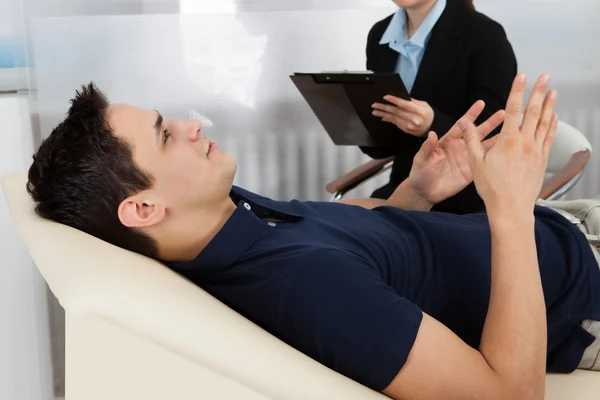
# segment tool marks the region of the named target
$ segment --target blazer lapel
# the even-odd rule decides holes
[[[399,54],[394,50],[390,48],[388,44],[383,45],[379,44],[380,48],[380,62],[381,70],[376,72],[383,72],[390,73],[394,72],[398,61]]]
[[[461,36],[462,32],[464,11],[461,3],[460,6],[456,0],[448,0],[446,8],[433,30],[424,55],[411,92],[411,97],[416,99],[431,98],[439,84],[445,81],[448,75],[454,66],[465,43]]]

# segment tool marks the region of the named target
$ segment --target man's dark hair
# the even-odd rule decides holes
[[[106,97],[92,82],[82,88],[71,101],[71,106],[64,121],[59,124],[43,142],[34,156],[28,175],[27,190],[36,203],[35,211],[40,216],[78,229],[115,245],[153,258],[157,257],[157,244],[152,238],[138,230],[125,227],[119,220],[117,212],[120,203],[128,196],[152,187],[153,178],[134,164],[132,146],[114,135],[106,119],[106,113],[109,103]]]

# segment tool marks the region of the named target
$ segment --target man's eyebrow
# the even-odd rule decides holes
[[[154,110],[157,114],[157,118],[155,122],[154,127],[156,134],[157,141],[159,137],[160,139],[161,130],[163,122],[163,116],[158,111]]]

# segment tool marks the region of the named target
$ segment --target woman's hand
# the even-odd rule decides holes
[[[383,121],[391,123],[395,125],[402,131],[408,134],[419,137],[424,137],[427,133],[432,125],[434,117],[434,112],[431,106],[427,102],[414,99],[409,101],[390,95],[388,95],[383,98],[391,104],[374,103],[372,107],[376,110],[372,111],[374,116],[381,117]]]

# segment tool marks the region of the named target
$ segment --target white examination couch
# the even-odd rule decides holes
[[[26,177],[25,173],[13,173],[2,177],[2,188],[13,220],[33,260],[66,312],[66,400],[152,400],[287,399],[292,400],[381,399],[385,397],[321,365],[282,342],[227,307],[196,286],[155,261],[118,248],[71,228],[41,219],[34,214],[32,201],[25,191]],[[579,371],[569,375],[547,375],[547,400],[600,400],[600,373]]]

